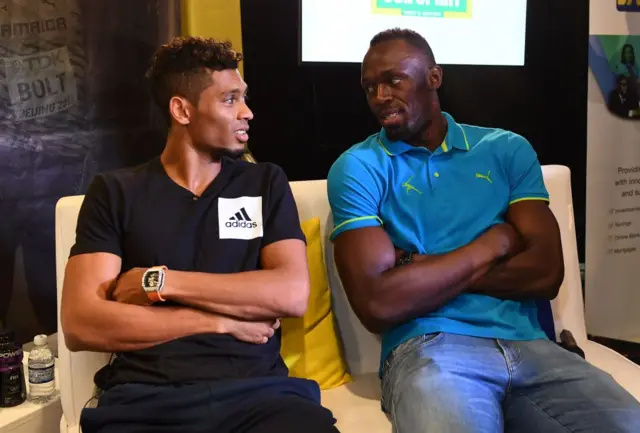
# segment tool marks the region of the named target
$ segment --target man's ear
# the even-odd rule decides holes
[[[169,103],[169,110],[171,115],[175,120],[179,124],[184,126],[189,124],[194,113],[194,108],[192,104],[183,97],[173,96]]]
[[[436,65],[429,68],[427,75],[427,80],[430,90],[437,90],[441,87],[442,81],[443,72],[440,66]]]

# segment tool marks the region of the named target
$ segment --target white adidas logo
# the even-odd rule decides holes
[[[242,207],[234,216],[230,217],[228,221],[225,223],[225,227],[253,228],[257,227],[257,222],[251,220],[244,207]]]
[[[220,239],[241,239],[248,240],[263,237],[262,197],[252,197],[244,196],[236,198],[219,198],[218,205],[219,235]]]

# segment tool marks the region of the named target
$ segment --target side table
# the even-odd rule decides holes
[[[7,408],[0,408],[0,433],[59,433],[60,429],[60,422],[62,415],[62,409],[59,395],[58,368],[56,363],[55,373],[57,393],[50,401],[45,404],[35,404],[27,401],[18,406]],[[27,365],[28,353],[25,351],[23,362],[26,377],[27,373]],[[29,388],[28,380],[26,379],[27,393]]]

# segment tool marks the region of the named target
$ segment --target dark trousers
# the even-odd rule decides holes
[[[332,413],[320,405],[320,390],[315,382],[299,379],[279,377],[208,382],[176,386],[162,386],[135,384],[118,385],[103,393],[96,408],[83,409],[80,422],[82,433],[136,433],[149,432],[166,433],[170,432],[193,433],[274,433],[279,432],[338,433]]]

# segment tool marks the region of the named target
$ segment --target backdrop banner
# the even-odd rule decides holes
[[[590,6],[589,71],[588,86],[587,151],[586,256],[586,274],[585,279],[587,332],[592,335],[640,343],[640,199],[640,14],[625,11],[635,9],[636,1],[619,0],[617,4],[612,1],[592,1]]]
[[[91,0],[0,0],[0,326],[15,329],[19,343],[32,339],[35,334],[56,332],[58,323],[55,260],[54,212],[57,201],[64,196],[83,194],[97,172],[138,164],[160,153],[164,145],[167,126],[160,122],[148,92],[144,75],[154,50],[179,31],[180,10],[175,1],[125,0],[96,1]]]

